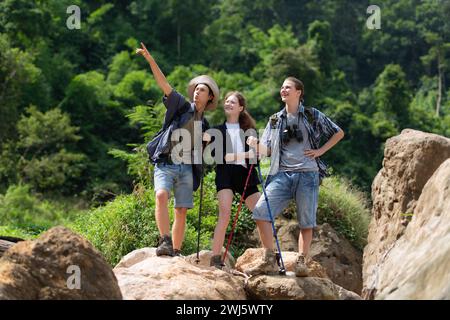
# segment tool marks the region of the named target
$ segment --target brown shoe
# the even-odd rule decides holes
[[[173,246],[171,237],[168,235],[161,235],[159,239],[159,244],[156,250],[156,255],[158,256],[162,256],[164,255],[169,256],[173,256]]]
[[[269,249],[265,249],[263,260],[260,262],[255,266],[243,271],[248,275],[254,276],[257,275],[261,275],[266,274],[264,275],[278,274],[279,269],[276,260],[276,256],[274,251]]]
[[[308,275],[308,269],[306,265],[306,259],[304,255],[303,254],[299,254],[299,256],[298,256],[295,268],[295,275],[298,277],[307,277]]]

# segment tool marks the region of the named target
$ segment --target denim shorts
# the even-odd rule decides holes
[[[289,205],[290,200],[294,199],[296,203],[297,219],[301,229],[315,228],[316,224],[316,214],[318,203],[319,179],[319,173],[314,170],[309,172],[279,172],[272,177],[266,188],[266,192],[273,219],[285,209]],[[271,221],[267,204],[263,194],[257,203],[253,213],[254,220],[260,220]]]
[[[164,189],[170,194],[173,187],[174,201],[174,208],[193,208],[193,185],[192,164],[174,164],[158,163],[155,166],[154,177],[155,194],[159,189]]]

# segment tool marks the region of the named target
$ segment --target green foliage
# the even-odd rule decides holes
[[[7,226],[1,226],[0,224],[0,235],[5,236],[20,238],[25,240],[32,239],[36,236],[34,235],[29,233],[24,230],[17,227]]]
[[[331,72],[333,68],[333,64],[335,59],[335,55],[333,46],[331,40],[331,27],[329,22],[325,21],[320,21],[316,20],[309,25],[308,30],[308,41],[307,43],[313,53],[317,56],[320,63],[320,68],[324,74],[328,76]]]
[[[336,176],[323,179],[323,183],[320,188],[317,218],[319,224],[324,223],[329,223],[336,231],[344,236],[356,247],[362,250],[367,242],[368,227],[370,219],[370,215],[367,201],[364,194],[354,188],[347,182],[343,179]]]
[[[208,174],[208,169],[205,168],[205,176],[203,180],[203,196],[201,224],[200,229],[201,230],[200,237],[200,250],[205,249],[210,249],[213,236],[218,216],[218,203],[216,195],[215,178],[215,171],[210,171]],[[186,239],[192,237],[195,239],[194,246],[189,247],[189,239],[186,245],[183,245],[184,249],[187,253],[191,253],[196,252],[197,244],[198,218],[200,202],[200,186],[196,193],[194,193],[194,208],[188,210],[187,217],[187,224],[192,226],[192,234],[186,233]]]
[[[113,149],[109,151],[109,154],[126,162],[127,166],[127,174],[134,178],[134,184],[141,184],[145,186],[153,186],[153,166],[149,163],[149,158],[145,144],[141,145],[129,145],[133,147],[133,153],[129,153],[125,151],[117,149]]]
[[[44,1],[5,0],[0,2],[0,191],[5,193],[9,186],[25,181],[44,193],[62,191],[69,194],[82,194],[96,206],[120,194],[142,186],[152,189],[152,167],[148,162],[145,145],[161,127],[165,109],[161,102],[162,93],[157,85],[145,60],[133,53],[141,41],[145,43],[174,88],[185,96],[188,81],[196,75],[208,74],[218,81],[222,97],[229,90],[239,90],[246,96],[249,110],[260,128],[264,127],[269,116],[280,109],[279,87],[286,76],[294,75],[305,82],[305,105],[317,107],[344,129],[345,138],[323,157],[335,170],[368,193],[374,176],[381,166],[385,141],[406,127],[450,136],[450,104],[448,79],[450,75],[450,5],[448,1],[384,0],[380,2],[382,21],[381,30],[370,30],[365,26],[367,3],[348,0],[310,1],[225,0],[219,1],[193,0],[106,2],[48,0]],[[207,247],[216,217],[214,187],[212,183],[207,191],[205,220],[202,224],[202,247]],[[79,5],[82,13],[81,30],[71,30],[65,27],[66,9],[69,4]],[[192,251],[196,238],[195,210],[190,210],[190,223],[186,233],[188,251]],[[212,125],[223,123],[224,117],[221,100],[217,110],[207,112],[206,116]]]
[[[16,134],[15,127],[21,113],[29,103],[44,104],[48,101],[48,97],[44,96],[47,90],[44,86],[41,70],[33,64],[33,57],[28,53],[23,51],[18,48],[13,48],[7,35],[0,33],[0,83],[2,84],[0,88],[0,113],[1,117],[0,126],[0,146],[7,139],[14,138]]]
[[[118,263],[123,256],[132,251],[144,247],[154,247],[157,243],[158,233],[154,217],[154,193],[151,191],[144,191],[138,194],[123,195],[119,196],[113,201],[88,213],[84,213],[79,216],[74,223],[69,225],[70,228],[84,236],[103,254],[109,263],[113,266]]]
[[[65,99],[61,102],[61,109],[70,114],[73,123],[81,128],[79,133],[83,138],[77,145],[77,150],[88,157],[86,170],[84,178],[84,187],[89,193],[104,181],[116,184],[115,192],[128,186],[130,182],[123,164],[108,154],[108,150],[124,145],[131,139],[138,139],[136,128],[130,127],[125,116],[128,108],[131,109],[132,105],[123,107],[113,97],[114,89],[118,87],[117,93],[124,102],[129,101],[129,97],[121,88],[127,84],[115,87],[107,83],[103,74],[93,71],[75,77],[67,87]],[[137,82],[136,92],[145,88],[143,82]],[[136,87],[131,84],[132,89]]]
[[[408,107],[411,100],[410,90],[404,73],[402,69],[399,65],[393,65],[391,64],[386,66],[383,72],[378,77],[375,84],[374,93],[377,109],[380,113],[380,120],[384,119],[395,127],[404,127],[409,123],[408,114]]]
[[[253,245],[249,242],[249,238],[253,233],[256,227],[256,224],[253,218],[250,210],[246,206],[244,201],[242,205],[241,211],[238,217],[233,235],[232,241],[230,245],[229,251],[232,256],[236,258],[242,255],[245,251],[247,249]],[[226,247],[229,236],[231,232],[234,219],[237,212],[240,200],[240,195],[235,194],[233,203],[231,213],[230,221],[228,226],[224,243],[224,247]]]
[[[23,116],[17,125],[17,129],[19,136],[18,146],[30,153],[37,154],[47,151],[55,151],[64,147],[65,143],[78,141],[82,138],[76,134],[79,130],[79,128],[71,126],[70,118],[67,114],[63,114],[60,109],[56,108],[45,113],[38,111],[36,107],[31,107],[26,110],[29,116],[25,117]]]
[[[53,226],[68,223],[73,217],[76,211],[65,208],[64,204],[59,204],[55,202],[51,202],[47,200],[43,200],[41,195],[33,194],[30,185],[11,185],[5,194],[0,194],[0,224],[6,230],[10,229],[31,236],[37,235]],[[13,236],[14,232],[8,234]]]
[[[22,182],[31,184],[35,188],[41,190],[52,191],[56,190],[65,192],[64,187],[68,187],[83,173],[85,156],[83,154],[71,152],[65,149],[82,138],[77,135],[78,128],[71,126],[70,119],[68,115],[61,112],[58,108],[42,113],[33,106],[27,109],[28,116],[23,115],[17,124],[18,138],[17,142],[6,144],[3,148],[2,152],[5,157],[0,163],[1,171],[7,174],[17,170],[16,181],[12,180],[13,183]]]

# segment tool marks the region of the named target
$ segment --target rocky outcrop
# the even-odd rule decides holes
[[[377,270],[377,277],[375,298],[380,299],[450,299],[450,163],[450,159],[443,163],[426,184],[418,201],[411,221],[402,237],[395,244]]]
[[[250,299],[291,300],[357,300],[361,298],[358,295],[343,288],[333,283],[327,276],[325,269],[317,261],[309,261],[307,264],[309,277],[295,277],[294,272],[295,265],[297,258],[297,253],[284,251],[282,255],[286,271],[286,275],[263,275],[251,277],[247,282],[245,288]],[[252,267],[262,261],[264,254],[264,249],[247,249],[242,256],[237,259],[236,265],[236,269],[243,272],[247,269]]]
[[[247,298],[244,289],[244,277],[235,276],[227,272],[209,266],[209,255],[205,252],[200,252],[200,263],[195,263],[196,255],[185,257],[169,257],[165,256],[157,257],[155,248],[144,248],[132,252],[124,257],[114,269],[118,281],[125,299],[142,300],[194,300],[243,300]]]
[[[410,298],[414,299],[442,297],[446,293],[449,297],[449,288],[445,289],[434,281],[442,281],[448,284],[450,270],[448,246],[450,219],[448,207],[445,203],[449,198],[448,183],[450,179],[447,162],[436,171],[441,164],[450,157],[450,139],[436,135],[412,130],[404,130],[401,134],[388,140],[386,144],[383,166],[372,184],[373,214],[369,229],[368,244],[364,251],[363,273],[364,287],[363,293],[366,298]],[[425,289],[421,286],[429,287],[429,294]],[[410,290],[417,290],[414,295]]]
[[[310,252],[311,258],[322,266],[330,280],[348,290],[361,294],[362,286],[362,252],[352,246],[348,240],[338,234],[329,224],[325,223],[316,227],[314,231]],[[281,250],[298,252],[298,238],[300,230],[297,221],[281,217],[277,220],[276,224]]]
[[[336,285],[328,279],[315,277],[296,277],[292,275],[280,276],[261,276],[251,277],[246,285],[246,289],[250,299],[267,300],[360,300],[361,298],[356,294]]]
[[[245,251],[244,254],[239,257],[236,262],[235,268],[240,272],[244,272],[244,271],[253,267],[263,261],[264,253],[264,249],[260,248],[250,248]],[[296,262],[298,254],[295,252],[282,251],[282,257],[286,271],[289,272],[294,272]],[[324,268],[317,262],[310,260],[307,264],[309,276],[313,277],[328,278],[327,274]]]
[[[86,240],[68,229],[61,227],[55,227],[46,232],[36,240],[20,242],[9,248],[0,260],[0,300],[27,299],[121,299],[122,297],[117,281],[110,267],[99,252]]]

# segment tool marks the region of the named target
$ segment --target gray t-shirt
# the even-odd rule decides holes
[[[202,141],[202,116],[194,107],[194,116],[181,128],[187,130],[187,132],[183,132],[175,130],[171,139],[170,153],[173,157],[172,160],[176,163],[192,163],[193,160],[192,155],[192,151],[194,150],[194,146],[195,141]],[[194,131],[194,123],[197,123],[197,129],[198,130]],[[182,133],[183,138],[179,137]],[[183,136],[188,133],[188,136]]]
[[[301,118],[299,120],[299,113],[291,114],[287,113],[287,117],[283,121],[283,130],[286,129],[286,124],[292,128],[295,124],[302,133],[303,139],[300,143],[295,137],[295,135],[285,144],[282,140],[280,143],[281,147],[280,149],[281,153],[280,162],[280,171],[318,171],[318,166],[316,160],[303,155],[305,150],[312,149],[308,137],[308,132]]]

